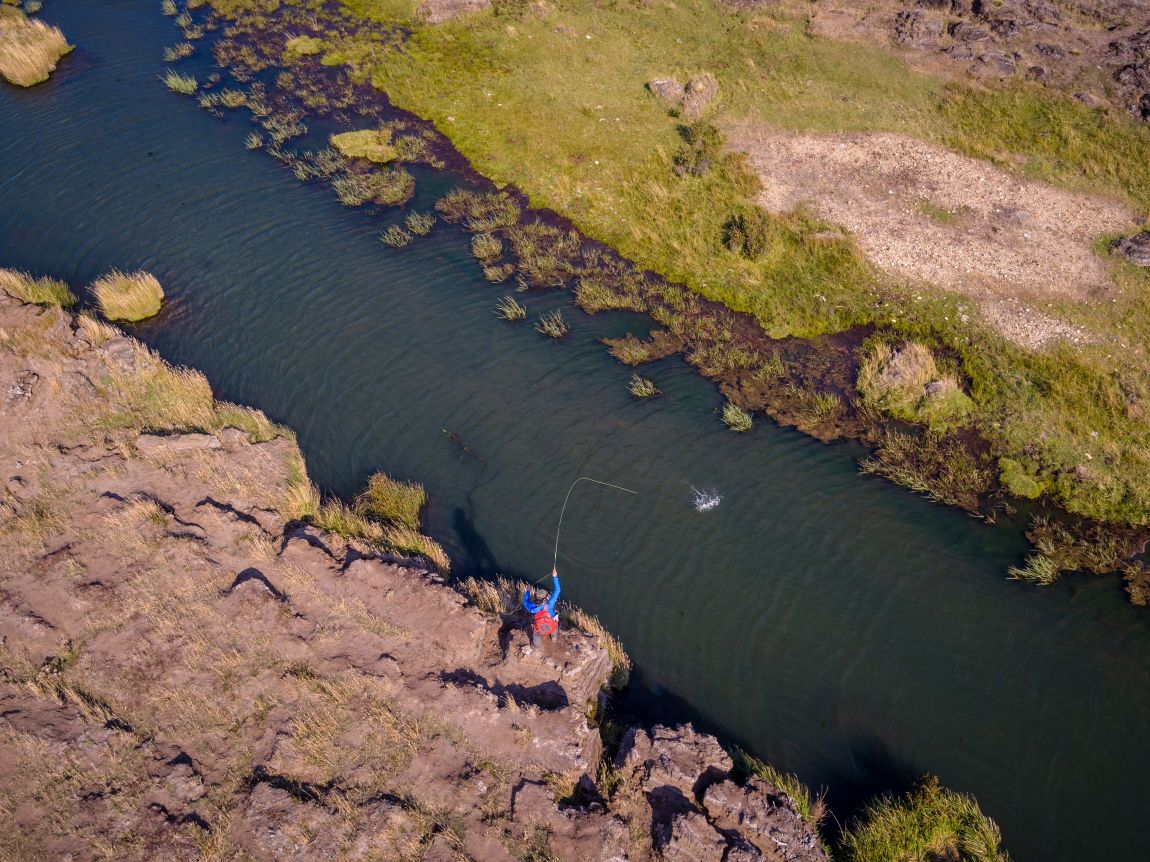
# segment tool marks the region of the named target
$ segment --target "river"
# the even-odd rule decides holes
[[[390,250],[376,237],[400,212],[377,215],[342,208],[326,185],[300,183],[270,157],[245,150],[246,111],[218,119],[162,86],[162,46],[178,41],[178,31],[153,0],[52,0],[43,14],[79,46],[48,83],[28,91],[0,88],[0,264],[60,277],[80,288],[110,267],[149,269],[163,282],[170,301],[157,319],[131,330],[170,360],[203,369],[221,397],[253,405],[297,430],[313,478],[328,492],[351,495],[375,469],[424,482],[431,498],[426,527],[456,560],[456,571],[540,576],[549,572],[558,510],[571,480],[585,474],[636,489],[635,497],[584,483],[575,491],[565,521],[560,563],[565,596],[583,605],[619,635],[639,668],[630,698],[669,718],[688,718],[832,793],[828,799],[839,817],[872,792],[902,789],[916,775],[933,772],[949,787],[972,792],[1000,825],[1016,860],[1054,862],[1143,857],[1150,838],[1150,615],[1126,605],[1116,578],[1071,577],[1047,590],[1008,581],[1004,571],[1027,551],[1017,525],[990,527],[856,471],[861,450],[851,445],[825,446],[759,418],[749,435],[731,434],[717,417],[722,396],[679,359],[664,360],[646,370],[665,394],[645,403],[627,393],[630,370],[614,362],[597,339],[649,327],[639,315],[585,316],[558,290],[525,295],[531,316],[562,306],[573,330],[562,344],[496,318],[493,306],[506,289],[484,282],[461,231],[442,224],[407,250]],[[418,168],[416,208],[427,209],[457,177]],[[692,486],[718,491],[723,502],[707,513],[692,507]],[[464,452],[443,430],[458,434],[472,452]]]

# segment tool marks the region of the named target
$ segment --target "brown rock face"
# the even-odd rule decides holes
[[[0,294],[0,612],[0,830],[18,858],[89,859],[92,847],[111,846],[122,860],[272,860],[560,858],[570,860],[824,858],[817,849],[804,856],[770,856],[760,833],[792,835],[795,814],[762,787],[726,789],[731,763],[716,741],[686,728],[633,732],[620,760],[629,779],[617,799],[607,802],[594,783],[603,749],[586,716],[609,674],[610,658],[597,638],[570,628],[533,653],[520,622],[484,615],[419,562],[395,559],[308,526],[298,519],[299,450],[262,417],[235,407],[219,413],[201,376],[168,368],[139,344],[57,310],[23,305]]]

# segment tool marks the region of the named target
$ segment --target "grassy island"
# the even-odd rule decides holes
[[[0,75],[10,83],[18,86],[29,87],[47,80],[61,58],[73,50],[59,29],[32,18],[13,6],[1,5],[0,10]]]

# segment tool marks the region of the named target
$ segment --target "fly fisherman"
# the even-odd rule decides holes
[[[555,611],[560,592],[560,584],[557,573],[557,569],[553,569],[552,574],[553,588],[548,599],[537,604],[531,601],[531,589],[526,590],[523,599],[523,607],[533,616],[532,629],[532,646],[537,649],[540,645],[543,637],[550,636],[554,641],[558,628],[558,621]]]

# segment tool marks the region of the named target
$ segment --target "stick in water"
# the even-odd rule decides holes
[[[570,498],[571,494],[578,483],[582,481],[587,481],[626,492],[632,494],[637,494],[637,492],[621,486],[587,477],[579,477],[573,482],[568,491],[563,504],[560,517],[557,527],[553,563],[553,567],[557,567],[557,562],[560,534],[566,507]],[[541,577],[536,583],[543,580]]]

